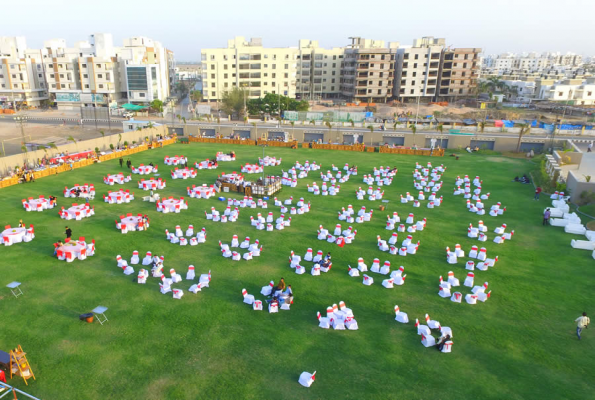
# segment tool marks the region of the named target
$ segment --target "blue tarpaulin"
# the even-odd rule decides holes
[[[373,117],[373,112],[366,112],[365,114],[365,118],[369,118]]]
[[[582,125],[576,125],[566,124],[562,124],[561,126],[560,124],[560,129],[563,130],[580,130],[582,129]]]
[[[509,120],[502,120],[504,127],[510,128],[514,127],[514,122]]]
[[[554,124],[550,124],[540,123],[539,127],[548,131],[549,132],[553,132],[554,128]]]
[[[466,125],[475,125],[476,123],[477,122],[473,119],[463,119],[463,123]]]
[[[529,125],[532,127],[537,127],[537,121],[536,119],[531,122],[527,120],[526,122],[531,124]]]

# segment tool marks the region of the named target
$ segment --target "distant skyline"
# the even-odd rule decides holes
[[[296,4],[269,0],[202,2],[179,1],[170,3],[154,0],[140,2],[105,0],[95,6],[85,2],[66,0],[48,1],[31,0],[25,4],[13,2],[3,5],[1,36],[26,36],[28,48],[41,48],[45,39],[64,38],[70,47],[77,41],[86,40],[91,33],[112,33],[115,46],[121,46],[124,38],[135,36],[146,36],[158,41],[174,52],[177,61],[200,61],[200,48],[217,48],[226,47],[228,39],[238,36],[262,38],[264,47],[296,47],[299,39],[318,40],[321,47],[341,47],[350,43],[348,37],[353,36],[411,45],[413,39],[424,36],[445,37],[448,45],[456,47],[481,47],[485,54],[536,52],[570,52],[595,57],[592,17],[595,13],[595,0],[567,0],[563,2],[551,0],[494,0],[484,5],[481,1],[462,0],[444,1],[430,0],[405,3],[387,0],[373,0],[365,1],[345,0],[341,2],[304,0]]]

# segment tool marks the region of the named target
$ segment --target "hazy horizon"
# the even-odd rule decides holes
[[[457,0],[449,3],[430,0],[423,3],[399,4],[390,1],[374,0],[366,2],[347,0],[341,3],[306,0],[297,5],[287,6],[280,2],[256,0],[248,4],[237,0],[203,5],[184,1],[175,3],[176,8],[163,6],[162,2],[147,0],[142,3],[127,3],[108,0],[101,3],[101,7],[93,7],[70,0],[51,2],[32,0],[27,5],[27,14],[24,19],[10,18],[2,23],[1,36],[25,36],[29,48],[41,48],[45,39],[64,38],[70,48],[77,41],[86,40],[91,33],[112,33],[115,46],[121,46],[124,38],[135,36],[146,36],[160,42],[175,53],[176,61],[199,62],[201,48],[225,48],[228,40],[237,36],[261,38],[265,47],[297,47],[299,39],[318,40],[320,46],[327,48],[344,46],[350,43],[348,37],[355,36],[410,45],[414,38],[425,36],[444,37],[449,46],[482,48],[484,54],[536,52],[569,52],[595,57],[595,47],[592,43],[593,29],[590,19],[595,13],[595,0],[569,0],[563,3],[565,9],[575,12],[562,13],[558,3],[552,0],[496,0],[484,6],[470,0]],[[22,4],[10,3],[3,6],[6,15],[23,15]],[[50,23],[58,21],[64,17],[64,23]]]

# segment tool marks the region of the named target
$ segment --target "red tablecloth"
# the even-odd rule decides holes
[[[87,157],[93,153],[92,149],[89,151],[72,154],[66,155],[68,156],[57,157],[50,159],[50,163],[57,163],[61,160],[64,162],[71,161],[69,160],[75,161],[79,161],[77,160],[82,159],[89,158]]]

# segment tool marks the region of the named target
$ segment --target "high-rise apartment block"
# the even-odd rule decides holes
[[[18,103],[33,106],[39,106],[43,100],[48,100],[62,109],[71,109],[83,106],[112,106],[125,102],[147,104],[155,99],[166,100],[170,95],[175,79],[175,63],[172,52],[163,47],[160,43],[144,37],[136,37],[124,40],[124,47],[114,47],[111,34],[91,34],[89,40],[76,42],[73,47],[67,47],[64,39],[53,39],[44,42],[44,48],[37,50],[27,49],[25,38],[0,37],[0,61],[6,70],[20,73],[0,73],[0,103]]]
[[[419,97],[438,100],[455,98],[472,94],[475,90],[479,73],[479,48],[454,49],[445,47],[445,39],[424,38],[415,40],[412,46],[400,46],[398,42],[392,42],[387,45],[382,41],[353,37],[349,46],[329,49],[320,48],[317,41],[300,40],[296,48],[264,48],[261,39],[245,40],[242,36],[228,41],[227,48],[203,49],[201,54],[203,75],[203,98],[209,101],[220,101],[224,93],[235,87],[247,89],[247,98],[258,98],[270,93],[278,93],[300,99],[340,99],[356,102],[385,102],[392,99],[410,101]]]

